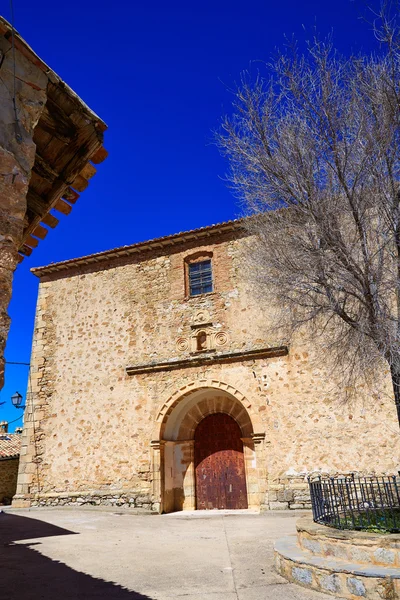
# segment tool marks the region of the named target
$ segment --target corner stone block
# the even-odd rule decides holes
[[[12,502],[12,507],[15,508],[21,509],[30,507],[31,503],[29,500],[18,499],[14,499]]]
[[[33,474],[25,473],[21,473],[21,471],[18,477],[18,484],[28,484],[32,483],[33,476],[31,475]]]

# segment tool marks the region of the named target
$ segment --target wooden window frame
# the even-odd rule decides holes
[[[184,261],[185,285],[185,298],[195,298],[214,293],[215,291],[215,279],[213,259],[213,252],[208,252],[202,251],[186,257]],[[198,294],[191,295],[190,290],[190,265],[198,263],[204,262],[209,260],[211,263],[211,277],[212,289],[210,292],[206,292]]]

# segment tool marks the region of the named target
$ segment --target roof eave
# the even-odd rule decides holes
[[[46,275],[69,270],[82,266],[98,263],[105,263],[111,259],[117,258],[123,256],[129,256],[153,250],[162,249],[175,246],[179,244],[196,240],[202,241],[212,236],[226,233],[233,231],[245,230],[243,223],[243,219],[238,219],[219,224],[179,233],[134,244],[129,246],[125,246],[106,251],[40,267],[32,268],[31,272],[39,278]]]

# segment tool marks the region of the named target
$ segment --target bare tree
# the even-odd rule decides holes
[[[223,120],[221,132],[217,133],[217,143],[230,162],[229,180],[250,215],[247,225],[256,238],[252,248],[252,271],[259,293],[276,299],[275,306],[280,307],[279,323],[291,332],[305,326],[329,340],[330,354],[340,368],[343,393],[347,394],[362,377],[376,377],[377,369],[390,370],[398,416],[400,422],[400,51],[397,24],[383,10],[374,32],[380,45],[374,55],[343,57],[335,52],[330,42],[313,41],[303,56],[295,45],[266,67],[267,75],[253,80],[245,73],[236,91],[233,114]]]

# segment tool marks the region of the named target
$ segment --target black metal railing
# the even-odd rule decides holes
[[[308,478],[314,522],[341,529],[395,532],[400,532],[400,476],[362,477],[351,475],[331,477],[320,475],[312,475]]]

